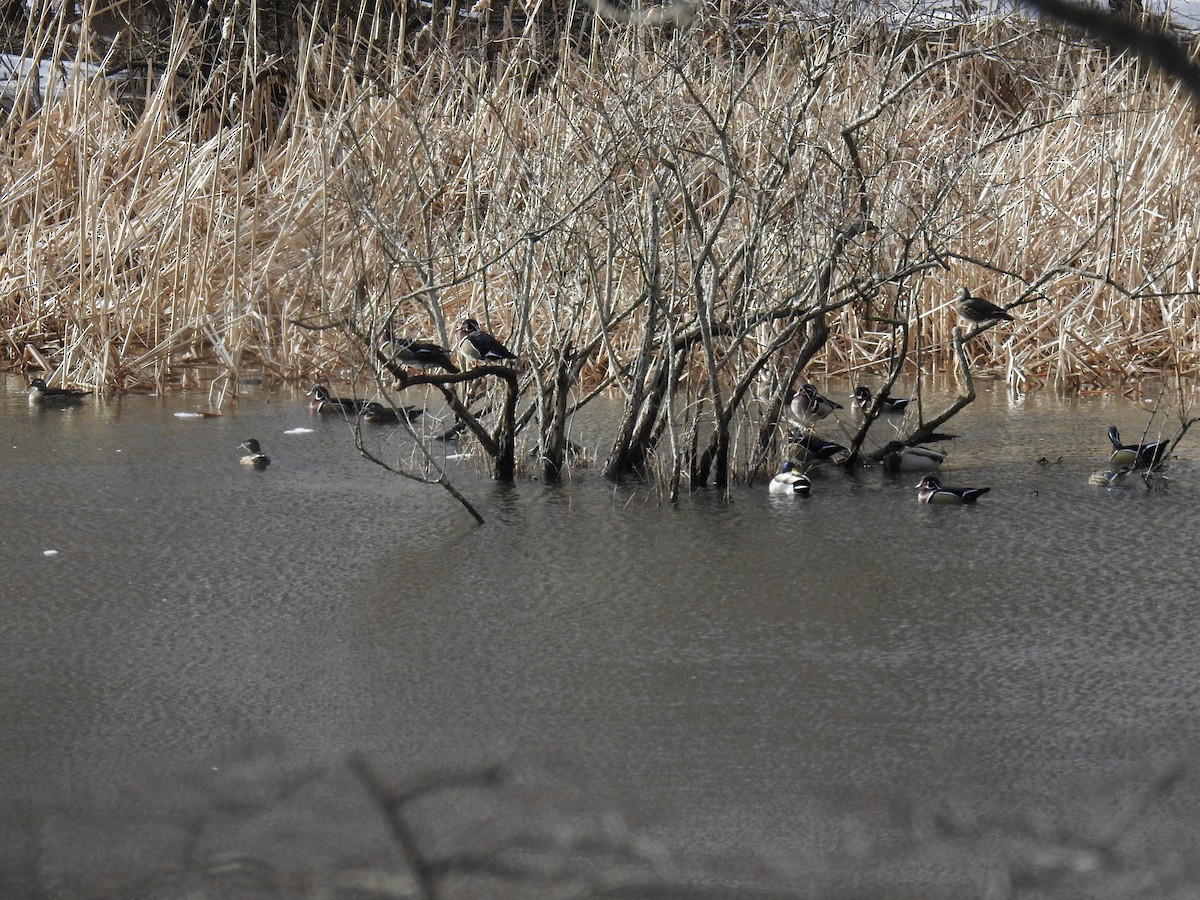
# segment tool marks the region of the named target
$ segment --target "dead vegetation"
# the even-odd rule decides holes
[[[43,103],[24,84],[3,127],[5,165],[0,168],[0,301],[7,364],[44,370],[52,383],[168,389],[215,367],[220,395],[248,368],[279,379],[383,377],[368,341],[389,319],[399,334],[451,343],[456,323],[469,315],[500,334],[521,358],[519,394],[532,399],[515,428],[534,420],[549,478],[562,467],[562,421],[595,390],[622,393],[628,409],[604,472],[640,471],[662,441],[673,446],[672,487],[727,481],[734,423],[755,418],[761,462],[778,443],[781,400],[801,375],[867,375],[890,382],[964,368],[1026,389],[1048,384],[1069,390],[1167,373],[1193,378],[1200,363],[1195,280],[1200,261],[1195,106],[1169,82],[1137,62],[1021,19],[963,21],[932,30],[888,19],[805,14],[801,8],[695,10],[652,27],[576,6],[514,14],[514,7],[358,8],[274,5],[256,18],[238,2],[121,19],[119,3],[68,22],[47,13],[25,25],[21,54],[53,62],[94,62],[111,77],[73,77]],[[953,300],[963,285],[1005,307],[1019,320],[959,348]]]

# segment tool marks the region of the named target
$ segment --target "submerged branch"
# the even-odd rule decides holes
[[[955,355],[959,365],[959,372],[966,391],[953,401],[950,406],[929,420],[923,420],[901,443],[910,446],[942,438],[937,429],[951,419],[976,399],[974,384],[964,346],[966,340],[983,329],[974,329],[968,337],[964,338],[961,328],[957,326],[952,330],[952,343]]]
[[[425,484],[437,484],[453,497],[481,526],[486,521],[474,506],[451,482],[429,452],[422,441],[416,439],[416,444],[428,464],[438,472],[438,477],[432,480],[391,465],[367,449],[362,439],[361,423],[356,423],[354,429],[355,449],[367,460],[396,475]],[[410,434],[416,437],[402,416],[400,421]]]

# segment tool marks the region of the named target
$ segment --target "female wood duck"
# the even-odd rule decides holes
[[[787,398],[791,412],[798,424],[807,427],[828,416],[836,409],[843,409],[841,405],[819,394],[809,382],[803,382],[795,392],[789,394]]]
[[[1004,309],[989,301],[979,297],[972,296],[968,288],[963,287],[960,296],[956,302],[957,309],[962,317],[974,323],[984,323],[1000,320],[1015,321],[1014,317],[1007,313]]]
[[[48,387],[44,379],[36,378],[31,381],[29,387],[29,402],[33,405],[56,406],[64,406],[79,403],[93,392],[89,390],[84,390]]]
[[[864,386],[855,387],[853,395],[852,411],[856,414],[861,416],[871,407],[873,398],[869,389]],[[910,402],[910,398],[896,398],[890,397],[884,397],[880,405],[880,411],[887,413],[903,413]]]
[[[1119,485],[1125,478],[1132,469],[1128,466],[1124,466],[1115,470],[1106,469],[1093,472],[1089,477],[1089,483],[1096,486],[1113,487]]]
[[[1170,441],[1166,439],[1146,444],[1122,445],[1117,425],[1111,425],[1108,430],[1108,436],[1113,449],[1109,462],[1115,467],[1129,467],[1135,469],[1149,469],[1158,466],[1170,445]]]
[[[378,402],[372,401],[365,404],[361,415],[363,421],[374,424],[399,424],[401,414],[409,422],[413,422],[425,413],[422,409],[412,406],[407,406],[397,409],[386,406]]]
[[[261,449],[259,442],[255,439],[251,438],[244,441],[238,448],[246,451],[246,455],[242,456],[240,461],[242,465],[256,469],[264,469],[270,464],[270,460]]]
[[[811,489],[811,481],[807,476],[792,470],[792,463],[788,460],[783,460],[779,472],[775,475],[769,485],[769,492],[777,494],[807,495]]]
[[[409,367],[415,367],[423,370],[439,367],[452,374],[462,371],[453,362],[447,349],[436,343],[395,337],[390,322],[385,325],[378,339],[378,348],[381,354],[392,363]]]
[[[505,360],[516,359],[516,355],[509,351],[503,344],[490,334],[481,329],[476,319],[466,319],[459,328],[459,341],[456,349],[464,358],[476,362],[492,363]]]
[[[326,414],[339,414],[353,416],[360,414],[368,401],[337,397],[330,394],[326,388],[320,385],[314,385],[307,394],[313,398],[310,403],[310,410],[315,413]]]
[[[939,505],[958,504],[974,504],[980,496],[990,491],[990,487],[976,488],[972,487],[956,488],[942,486],[939,480],[933,475],[926,475],[916,486],[918,490],[918,501],[922,503]]]
[[[948,454],[921,446],[907,446],[897,441],[892,441],[884,446],[881,463],[885,471],[894,472],[917,471],[926,471],[939,468]]]
[[[839,453],[846,452],[846,447],[797,430],[790,430],[788,453],[798,461],[803,462],[821,462],[828,461]]]

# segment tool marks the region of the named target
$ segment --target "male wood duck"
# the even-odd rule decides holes
[[[784,460],[781,465],[779,472],[775,475],[769,485],[769,492],[777,494],[792,494],[807,495],[811,489],[811,481],[807,476],[792,470],[792,465],[790,461]]]
[[[239,449],[246,450],[246,454],[242,456],[240,461],[242,465],[256,469],[264,469],[270,464],[270,460],[261,449],[259,442],[255,439],[251,438],[244,441],[239,447]]]
[[[390,322],[385,325],[378,339],[378,349],[390,362],[408,367],[415,367],[423,370],[431,368],[439,367],[452,374],[460,372],[459,367],[454,364],[447,349],[436,343],[395,337]]]
[[[399,424],[401,414],[408,422],[412,422],[424,414],[423,410],[414,406],[404,406],[398,410],[372,400],[364,405],[361,416],[363,421],[374,424]]]
[[[907,446],[897,441],[892,441],[884,446],[881,463],[885,471],[893,472],[916,471],[926,471],[939,468],[948,455],[943,452],[920,446]]]
[[[787,397],[792,415],[798,423],[805,427],[809,426],[831,414],[836,409],[843,409],[842,405],[835,402],[823,396],[808,382],[803,382],[798,389]]]
[[[307,394],[313,398],[310,402],[310,410],[315,413],[326,414],[340,414],[350,416],[359,415],[368,401],[346,398],[342,398],[331,395],[327,389],[321,385],[314,385]]]
[[[839,453],[846,452],[847,448],[839,444],[796,430],[789,430],[789,453],[799,462],[821,462],[828,461]]]
[[[1015,321],[1014,317],[1009,314],[1002,308],[983,298],[972,296],[968,288],[963,287],[960,296],[956,302],[956,306],[961,316],[969,321],[976,323],[984,323],[1000,320]]]
[[[516,355],[511,352],[495,337],[481,329],[476,319],[466,319],[459,328],[459,341],[456,350],[465,358],[475,362],[492,363],[505,360],[516,359]]]
[[[939,505],[958,504],[974,504],[980,496],[990,491],[990,487],[977,488],[973,487],[944,487],[934,475],[926,475],[916,486],[918,490],[918,501],[922,503]]]
[[[871,407],[873,398],[869,389],[864,386],[855,387],[853,395],[852,411],[856,414],[861,416]],[[903,413],[910,402],[910,398],[897,398],[889,396],[883,399],[879,411],[887,413]]]
[[[1135,469],[1149,469],[1157,466],[1170,446],[1170,441],[1166,439],[1146,444],[1122,445],[1117,426],[1113,425],[1108,428],[1108,436],[1113,449],[1109,462],[1115,467],[1129,467]]]
[[[63,388],[49,388],[43,378],[35,378],[29,384],[29,401],[32,405],[55,406],[65,406],[82,402],[93,391]]]

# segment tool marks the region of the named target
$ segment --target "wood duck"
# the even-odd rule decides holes
[[[63,388],[49,388],[43,378],[36,378],[31,381],[29,387],[29,402],[34,405],[53,406],[65,406],[82,402],[93,391]]]
[[[1000,320],[1015,321],[1014,317],[1007,313],[1004,309],[989,301],[979,297],[972,296],[968,288],[963,287],[961,294],[956,303],[957,308],[961,316],[969,321],[976,323],[984,323]]]
[[[1089,483],[1097,486],[1112,487],[1121,483],[1132,469],[1128,466],[1124,466],[1116,470],[1106,469],[1093,472],[1089,477]]]
[[[917,471],[926,471],[939,468],[948,455],[943,452],[920,446],[906,446],[896,440],[884,445],[881,463],[885,471],[894,472]]]
[[[459,341],[456,349],[464,358],[476,362],[492,363],[504,360],[516,359],[516,355],[511,352],[495,337],[481,329],[476,319],[466,319],[459,328]]]
[[[807,476],[792,470],[792,463],[788,460],[783,460],[779,472],[775,475],[769,485],[769,492],[776,494],[792,494],[807,495],[811,489],[811,481]]]
[[[314,385],[307,394],[313,398],[310,403],[310,410],[315,413],[326,414],[339,414],[353,416],[360,414],[368,401],[346,398],[342,398],[331,395],[327,389],[321,385]]]
[[[789,430],[789,452],[798,462],[826,462],[839,453],[846,452],[846,447],[797,430]]]
[[[831,414],[836,409],[843,409],[842,405],[835,402],[819,394],[811,384],[804,382],[799,387],[797,391],[790,393],[787,399],[790,405],[791,412],[798,424],[807,427]]]
[[[414,406],[405,406],[399,409],[395,409],[378,402],[372,401],[364,405],[361,415],[363,421],[374,424],[399,424],[401,414],[408,422],[412,422],[424,414],[423,410]]]
[[[459,367],[454,364],[447,349],[436,343],[395,337],[390,322],[384,326],[378,340],[378,350],[391,362],[400,365],[425,369],[439,367],[452,374],[460,372]]]
[[[1128,467],[1134,469],[1152,469],[1159,464],[1170,445],[1170,441],[1166,439],[1146,444],[1122,445],[1117,426],[1113,425],[1108,428],[1108,436],[1113,449],[1110,462],[1115,468]]]
[[[863,415],[871,407],[873,398],[869,389],[864,386],[855,387],[853,395],[852,411],[858,415]],[[887,413],[903,413],[910,402],[910,398],[896,398],[888,396],[884,398],[880,405],[880,411]]]
[[[971,487],[956,488],[942,486],[939,480],[933,475],[926,475],[916,486],[918,490],[918,501],[922,503],[939,505],[958,504],[974,504],[980,496],[990,491],[990,487],[975,488]]]
[[[270,460],[261,449],[259,442],[255,439],[251,438],[244,441],[238,448],[246,451],[246,455],[242,456],[240,461],[242,465],[256,469],[264,469],[270,464]]]

